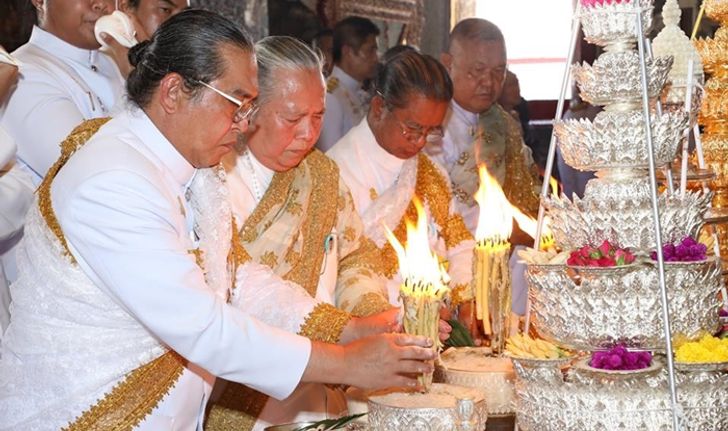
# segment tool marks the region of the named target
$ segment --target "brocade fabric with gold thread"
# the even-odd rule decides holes
[[[335,292],[335,305],[320,303],[308,314],[298,333],[316,341],[337,342],[342,330],[352,315],[368,315],[391,308],[383,294],[383,281],[374,275],[373,268],[378,266],[378,253],[362,235],[363,226],[354,208],[348,189],[340,180],[337,166],[319,151],[315,150],[295,168],[285,172],[276,173],[262,199],[242,225],[239,237],[242,250],[254,262],[271,268],[275,274],[304,288],[314,298],[319,287],[322,263],[327,251],[324,245],[332,231],[337,233],[338,271]],[[205,425],[206,431],[238,430],[252,430],[266,407],[268,397],[243,385],[226,382],[222,395],[211,407]]]
[[[356,213],[349,191],[339,179],[338,169],[332,161],[315,149],[296,168],[274,175],[271,184],[258,205],[242,226],[240,236],[243,247],[253,261],[269,266],[277,274],[283,278],[301,285],[312,296],[316,296],[327,238],[333,231],[337,232],[337,251],[339,260],[335,306],[350,312],[366,293],[379,293],[383,297],[383,282],[372,273],[371,268],[377,267],[376,254],[372,252],[362,234],[363,229],[360,219]]]
[[[423,204],[432,222],[431,227],[437,231],[431,233],[436,240],[436,251],[444,261],[450,261],[451,267],[452,285],[463,285],[458,290],[458,299],[465,299],[473,297],[469,287],[472,276],[471,263],[473,237],[467,229],[461,216],[454,211],[452,193],[447,175],[443,169],[427,155],[420,153],[417,157],[404,162],[398,179],[390,189],[382,191],[367,209],[365,219],[367,232],[371,232],[372,237],[379,246],[377,249],[382,263],[374,270],[389,280],[390,302],[394,300],[393,285],[399,278],[398,272],[399,266],[396,253],[389,243],[384,239],[382,223],[388,224],[395,223],[391,228],[396,238],[402,243],[406,242],[406,220],[413,222],[417,219],[414,197],[418,198]],[[379,199],[391,200],[393,196],[397,200],[407,199],[402,213],[385,215],[381,214],[371,217],[375,213],[385,210],[394,211],[399,205],[380,204]],[[413,187],[407,186],[412,181]]]
[[[150,361],[131,371],[117,384],[99,400],[83,412],[62,430],[66,431],[85,430],[112,430],[116,431],[131,430],[144,420],[171,389],[180,377],[186,365],[186,361],[176,353],[169,350]],[[110,118],[99,118],[86,121],[74,129],[61,145],[61,156],[51,167],[38,189],[38,211],[30,215],[27,230],[28,242],[32,242],[35,236],[33,219],[36,214],[42,217],[48,230],[52,233],[68,263],[77,271],[76,262],[72,255],[54,212],[51,197],[51,186],[54,178],[72,155],[88,141]]]
[[[451,180],[454,193],[459,201],[470,207],[476,205],[473,197],[479,186],[478,164],[483,163],[487,166],[489,173],[499,181],[509,201],[527,214],[534,215],[538,213],[539,199],[537,189],[539,181],[535,172],[533,162],[523,142],[520,126],[500,105],[494,104],[489,110],[479,116],[478,129],[471,149],[463,153],[448,172]]]

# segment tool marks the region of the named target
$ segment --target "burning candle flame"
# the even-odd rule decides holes
[[[416,197],[413,201],[417,211],[417,219],[416,224],[412,224],[410,220],[406,220],[407,238],[404,247],[390,229],[384,226],[387,239],[394,249],[397,255],[399,263],[399,270],[403,280],[404,287],[416,290],[424,294],[432,294],[440,297],[449,290],[446,286],[450,278],[444,268],[440,263],[437,255],[431,251],[429,241],[427,217],[420,201]]]
[[[480,243],[487,240],[504,240],[510,237],[512,229],[512,221],[514,218],[521,229],[535,239],[537,227],[537,220],[525,214],[518,208],[510,204],[497,181],[489,173],[485,165],[479,166],[480,184],[479,188],[475,195],[475,199],[478,203],[480,208],[478,224],[476,231],[476,240]],[[553,241],[553,236],[548,226],[548,218],[545,218],[542,234],[542,247]],[[551,188],[556,193],[557,188],[556,181],[551,177]]]
[[[512,215],[511,206],[498,182],[489,173],[485,165],[479,166],[480,185],[474,197],[478,203],[480,208],[479,213],[478,224],[476,230],[476,241],[481,242],[487,240],[505,240],[510,237],[512,230]]]

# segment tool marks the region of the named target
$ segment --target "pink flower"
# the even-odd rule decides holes
[[[598,250],[601,252],[602,256],[608,256],[613,255],[613,248],[611,244],[610,244],[608,240],[604,240],[600,246],[599,245]]]

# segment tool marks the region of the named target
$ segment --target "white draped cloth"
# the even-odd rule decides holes
[[[418,164],[417,157],[404,160],[391,155],[377,143],[366,118],[351,130],[327,153],[339,166],[341,175],[351,192],[358,212],[362,217],[365,228],[365,235],[373,240],[377,247],[382,248],[387,242],[383,225],[394,231],[403,217],[415,194]],[[446,258],[449,262],[448,272],[453,286],[469,284],[472,277],[472,252],[474,240],[465,240],[448,249],[443,238],[439,234],[442,229],[431,217],[429,208],[425,202],[425,209],[431,222],[429,230],[431,248],[441,257]],[[387,282],[390,304],[399,305],[399,288],[402,282],[401,276],[398,274]],[[449,186],[448,174],[433,161],[438,170]],[[450,203],[450,212],[455,207]]]
[[[184,159],[144,113],[131,107],[103,126],[89,142],[74,155],[56,177],[51,188],[52,207],[76,263],[72,264],[35,204],[30,210],[19,254],[20,278],[10,287],[13,298],[11,322],[3,340],[0,364],[0,430],[56,430],[66,425],[98,401],[128,373],[172,348],[189,362],[178,382],[138,427],[143,430],[201,430],[202,415],[215,375],[245,384],[279,399],[287,397],[297,386],[310,356],[310,340],[270,327],[225,302],[232,284],[219,260],[229,244],[213,251],[211,245],[198,244],[196,228],[206,237],[217,228],[223,242],[223,230],[215,222],[226,213],[225,209],[198,202],[194,211],[187,192],[196,170]],[[205,275],[190,250],[205,246],[210,255],[204,259]],[[206,205],[213,217],[196,219],[194,214]],[[249,280],[244,272],[239,274],[238,282]]]

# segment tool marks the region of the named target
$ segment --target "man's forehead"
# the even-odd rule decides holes
[[[485,40],[474,38],[469,39],[459,39],[452,42],[450,49],[450,53],[454,58],[473,59],[477,59],[477,56],[472,55],[477,51],[502,54],[505,58],[505,45],[502,41],[492,40]]]
[[[222,55],[226,62],[222,78],[236,84],[237,88],[231,90],[239,97],[256,97],[258,92],[257,71],[257,67],[254,54],[241,48],[228,46],[223,48]]]

